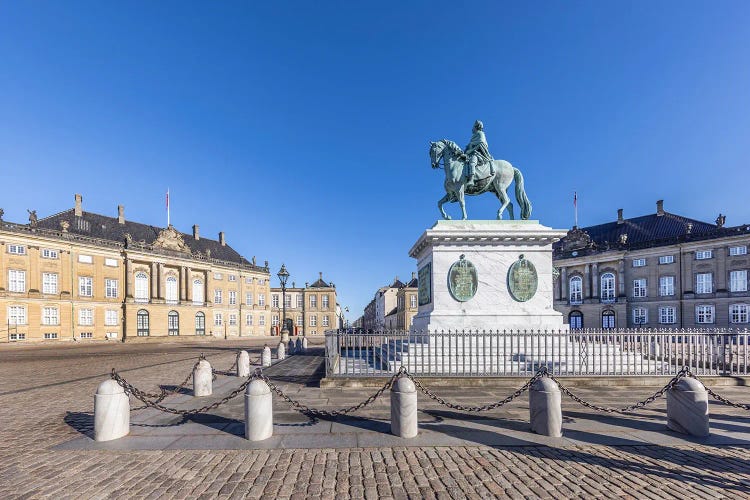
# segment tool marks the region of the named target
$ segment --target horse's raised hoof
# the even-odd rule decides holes
[[[452,219],[450,215],[447,215],[443,218],[446,220],[450,220]]]

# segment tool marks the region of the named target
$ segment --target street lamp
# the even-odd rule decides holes
[[[286,323],[285,295],[286,289],[286,284],[289,277],[290,276],[283,262],[281,268],[277,274],[279,279],[282,291],[282,318],[281,341],[285,343],[289,341],[289,332]]]

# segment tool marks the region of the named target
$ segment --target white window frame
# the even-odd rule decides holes
[[[229,316],[229,326],[237,326],[237,315],[233,313],[230,313]]]
[[[109,258],[105,258],[104,265],[110,267],[119,267],[118,261],[117,259]]]
[[[291,309],[292,307],[292,298],[291,294],[286,294],[284,297],[284,302],[285,306],[287,309]]]
[[[270,305],[274,308],[279,308],[279,295],[275,293],[273,294],[272,295],[272,305]]]
[[[699,250],[695,252],[695,256],[696,260],[705,260],[713,258],[713,250]]]
[[[223,314],[220,312],[215,312],[214,315],[214,326],[223,326]]]
[[[45,332],[43,335],[45,340],[59,339],[58,338],[58,333],[56,332]]]
[[[648,293],[647,278],[639,278],[633,280],[633,297],[640,298],[647,297]]]
[[[569,304],[574,305],[582,304],[583,300],[583,281],[581,276],[572,276],[569,280]],[[575,282],[578,286],[573,286]]]
[[[26,340],[26,334],[24,333],[10,333],[9,338],[11,341]]]
[[[25,245],[13,244],[8,244],[7,247],[7,253],[17,255],[26,255],[26,249]]]
[[[60,324],[59,309],[55,307],[46,306],[42,308],[42,325],[47,326],[56,326]]]
[[[232,282],[236,282],[236,275],[231,274],[229,275],[228,276],[228,281]]]
[[[304,297],[301,293],[297,295],[296,303],[296,307],[300,309],[302,309],[304,306]]]
[[[648,324],[648,309],[644,307],[634,307],[632,310],[633,325],[641,325]],[[639,319],[643,321],[638,322]]]
[[[28,319],[26,306],[10,305],[12,306],[8,306],[7,313],[7,320],[9,325],[26,325]]]
[[[730,292],[746,292],[748,289],[747,270],[732,270],[729,274],[730,288]]]
[[[253,296],[252,292],[246,292],[246,305],[253,305]]]
[[[83,326],[94,326],[94,313],[93,309],[89,308],[82,308],[78,310],[78,325]]]
[[[93,297],[93,278],[86,276],[79,276],[79,288],[78,292],[79,297]]]
[[[696,273],[696,283],[695,294],[706,294],[713,293],[713,284],[712,273]]]
[[[710,324],[714,323],[715,319],[715,309],[713,305],[695,305],[695,319],[697,324]]]
[[[614,273],[610,272],[606,272],[600,276],[600,298],[601,302],[610,303],[615,302],[616,298],[616,278]],[[605,288],[605,278],[607,285]]]
[[[245,279],[245,283],[248,284],[252,284],[253,282],[253,278],[251,277],[246,277]]]
[[[84,339],[84,338],[89,339],[93,338],[93,332],[80,332],[79,334],[79,338]]]
[[[266,322],[265,321],[265,316],[264,314],[260,314],[259,317],[259,322],[258,320],[259,326],[265,326]]]
[[[228,295],[229,305],[236,305],[237,301],[237,292],[233,290],[229,290],[231,291],[228,291]]]
[[[78,261],[79,263],[92,264],[93,262],[93,257],[90,255],[79,254],[78,257]]]
[[[733,256],[746,255],[747,253],[747,248],[746,244],[741,246],[734,246],[729,248],[729,256]]]
[[[119,311],[112,309],[106,309],[105,312],[105,326],[114,326],[118,325],[119,321]]]
[[[311,295],[310,298],[310,307],[311,309],[315,308],[316,310],[317,306],[317,296],[315,295]]]
[[[58,294],[58,273],[48,273],[44,272],[46,273],[42,273],[42,294]]]
[[[329,296],[327,295],[323,295],[321,299],[321,307],[324,311],[325,310],[329,309],[329,301],[330,303]]]
[[[322,315],[322,327],[328,327],[330,323],[328,315],[324,315],[323,317]]]
[[[734,324],[747,323],[749,322],[748,308],[749,310],[748,304],[742,303],[738,304],[731,304],[729,307],[729,322]]]
[[[165,278],[165,300],[167,304],[177,304],[179,301],[179,288],[177,276],[169,275]]]
[[[119,294],[119,284],[117,279],[113,279],[107,278],[105,281],[105,298],[117,298]]]
[[[274,314],[273,316],[272,314],[272,319],[271,326],[278,326],[280,323],[279,315]]]
[[[632,267],[642,267],[646,266],[646,260],[647,259],[643,258],[632,259]]]
[[[195,305],[199,305],[203,304],[205,291],[203,281],[199,279],[194,279],[192,282],[192,303]]]
[[[676,308],[673,306],[660,306],[659,309],[659,324],[672,324],[676,323]]]
[[[222,304],[223,300],[223,291],[220,289],[215,289],[214,292],[214,303],[217,304]]]
[[[659,264],[662,265],[670,264],[674,263],[674,255],[664,255],[659,257]]]
[[[223,274],[221,273],[215,272],[213,275],[213,279],[216,280],[223,280]]]
[[[296,326],[302,327],[303,326],[304,326],[303,316],[301,314],[297,316],[296,321]]]
[[[135,292],[134,301],[137,303],[148,303],[150,297],[149,288],[149,277],[144,271],[140,271],[135,273],[134,280],[135,283],[134,288],[134,294]]]
[[[675,276],[660,276],[659,281],[659,296],[673,296],[675,293]]]
[[[259,295],[258,293],[258,305],[262,307],[266,306],[265,305],[265,295],[264,293],[260,293]]]
[[[47,259],[58,259],[59,257],[59,251],[54,249],[44,248],[41,251],[41,257]]]
[[[413,309],[417,307],[417,296],[413,294],[410,294],[410,308],[412,308]]]
[[[253,326],[253,315],[251,314],[246,314],[246,326]]]
[[[16,293],[22,293],[26,292],[26,271],[22,270],[8,269],[8,291]]]
[[[317,316],[315,315],[311,315],[310,318],[309,325],[312,327],[316,327],[317,325]]]

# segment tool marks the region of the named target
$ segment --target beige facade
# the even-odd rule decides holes
[[[397,296],[397,320],[394,328],[398,330],[410,330],[413,318],[418,312],[418,303],[417,299],[418,289],[418,283],[414,272],[412,275],[412,279],[402,287],[398,289]]]
[[[139,337],[192,336],[196,335],[237,336],[266,334],[265,321],[270,321],[270,307],[265,303],[270,297],[268,266],[261,267],[245,260],[225,243],[223,234],[216,240],[201,239],[196,225],[192,235],[184,234],[171,227],[155,231],[153,227],[125,221],[122,206],[116,219],[82,211],[80,196],[76,196],[76,208],[29,224],[0,223],[0,323],[2,330],[0,340],[15,341],[110,339],[127,340]],[[142,234],[155,236],[136,240],[133,235]],[[212,253],[235,260],[212,258]]]
[[[300,335],[315,335],[339,328],[339,314],[337,314],[337,296],[335,284],[324,280],[321,272],[318,280],[311,284],[306,283],[304,288],[294,286],[286,288],[287,293],[283,294],[281,288],[275,287],[271,289],[271,309],[272,318],[270,334],[278,334],[282,328],[283,306],[284,295],[286,295],[286,314],[287,322],[293,323],[293,328],[290,333]]]

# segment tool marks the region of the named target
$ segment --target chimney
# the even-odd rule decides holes
[[[322,272],[319,272],[319,279],[322,280]]]
[[[193,236],[195,240],[200,240],[199,227],[199,225],[194,225],[192,226],[193,230]]]
[[[663,206],[663,200],[659,200],[656,202],[657,208],[656,216],[662,216],[665,214]]]
[[[222,246],[226,246],[225,237],[225,235],[223,231],[221,232],[219,232],[219,241]]]
[[[125,224],[124,211],[124,206],[122,205],[118,205],[118,223],[121,224]]]
[[[80,217],[82,216],[82,196],[79,194],[75,194],[75,204],[74,215]]]
[[[414,280],[416,277],[416,272],[414,271],[412,271],[411,276],[411,280]]]
[[[624,223],[623,214],[623,209],[621,208],[617,210],[618,216],[617,223],[620,224]]]

